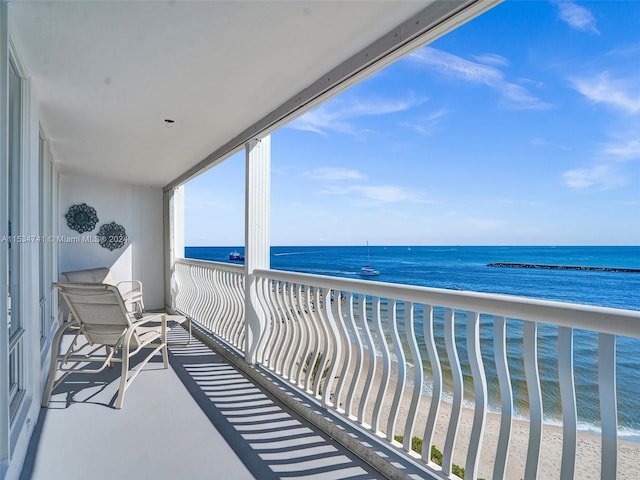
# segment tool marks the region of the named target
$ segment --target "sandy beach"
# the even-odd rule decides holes
[[[577,436],[575,479],[600,479],[601,447],[600,435],[578,431]],[[560,479],[560,464],[562,452],[563,429],[559,426],[544,424],[543,429],[538,479]],[[528,447],[529,422],[525,420],[513,419],[512,431],[508,457],[506,478],[513,480],[523,479]],[[486,419],[479,464],[479,477],[488,480],[492,478],[501,418],[500,414],[488,413]],[[640,479],[640,443],[618,440],[618,479]],[[454,453],[454,463],[464,467],[470,438],[474,412],[469,408],[463,408],[459,424]],[[451,403],[442,400],[432,443],[442,452],[452,408]],[[414,428],[413,435],[422,438],[432,397],[422,394]],[[379,423],[381,430],[385,430],[395,388],[397,376],[396,372],[392,371],[385,399],[382,405]],[[410,404],[413,387],[407,386],[404,390],[400,409],[394,430],[395,435],[402,434]],[[370,425],[375,403],[375,397],[372,390],[365,408],[365,422]],[[354,398],[352,415],[357,414],[364,386],[364,378],[361,378]],[[382,374],[378,369],[374,385],[380,384]],[[341,406],[346,397],[346,390],[341,393]],[[408,373],[410,383],[412,374]]]

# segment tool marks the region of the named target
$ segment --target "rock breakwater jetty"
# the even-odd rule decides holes
[[[542,264],[512,263],[498,262],[487,264],[487,266],[492,267],[515,268],[541,269],[560,270],[569,270],[588,271],[607,272],[630,273],[640,273],[640,269],[628,268],[607,267],[587,266],[552,265]]]

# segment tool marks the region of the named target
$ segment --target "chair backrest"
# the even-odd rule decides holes
[[[103,283],[113,285],[115,285],[110,269],[106,267],[97,268],[73,271],[63,272],[60,275],[65,282],[76,283]]]
[[[131,321],[119,291],[115,286],[105,284],[85,283],[54,283],[54,287],[59,289],[69,308],[84,335],[91,344],[101,344],[111,346],[119,346],[125,332],[131,325]],[[134,343],[138,342],[136,337]]]

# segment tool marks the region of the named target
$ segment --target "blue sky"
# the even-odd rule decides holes
[[[393,64],[272,134],[271,245],[399,245],[640,245],[640,15],[640,1],[571,2],[507,1],[449,34]],[[187,184],[185,199],[186,245],[239,246],[244,243],[244,152],[239,153]]]

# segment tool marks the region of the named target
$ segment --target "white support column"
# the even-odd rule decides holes
[[[180,186],[164,192],[164,215],[165,223],[164,227],[165,233],[165,306],[171,309],[175,307],[176,286],[174,276],[175,261],[180,258],[184,258],[185,247],[184,234],[184,187]]]
[[[245,358],[248,363],[255,364],[257,348],[260,337],[266,327],[266,317],[259,305],[256,293],[256,281],[252,271],[256,269],[270,269],[270,140],[270,136],[260,138],[246,143],[245,224],[245,324],[246,328],[245,343]]]

